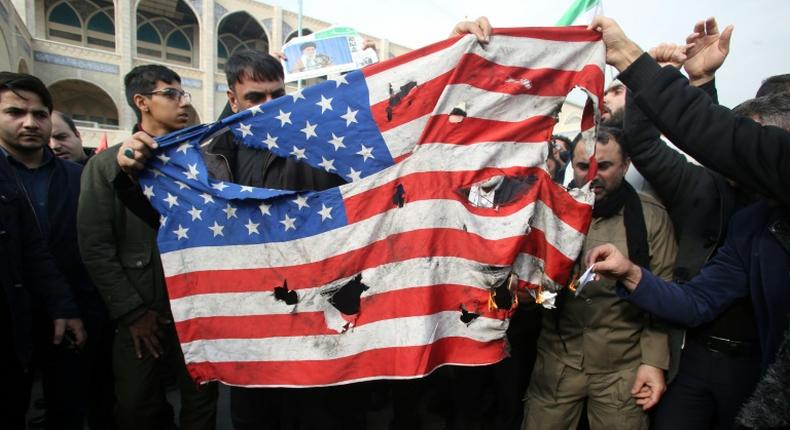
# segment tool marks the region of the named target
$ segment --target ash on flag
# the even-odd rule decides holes
[[[197,381],[218,380],[238,386],[326,386],[374,379],[422,377],[442,365],[487,365],[505,358],[507,321],[517,303],[515,289],[527,289],[544,301],[565,284],[589,226],[593,196],[586,188],[568,191],[553,183],[545,170],[547,143],[566,95],[575,85],[589,92],[591,101],[581,125],[585,133],[593,133],[593,114],[602,94],[604,51],[599,34],[579,28],[495,29],[489,44],[481,46],[472,35],[447,40],[300,91],[211,124],[186,129],[159,139],[159,150],[140,180],[144,193],[162,216],[158,240],[177,330],[189,371]],[[229,128],[239,143],[298,160],[344,177],[349,183],[323,192],[301,192],[255,188],[211,179],[198,151],[201,143]]]

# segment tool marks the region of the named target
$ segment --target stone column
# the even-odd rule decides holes
[[[120,55],[119,72],[118,80],[119,80],[118,88],[124,91],[123,78],[134,67],[134,58],[136,54],[136,12],[135,1],[115,1],[115,26],[116,52]],[[119,98],[124,101],[118,106],[119,112],[119,129],[130,131],[136,122],[136,117],[133,111],[125,102],[125,95]]]
[[[217,64],[217,24],[215,14],[215,0],[206,0],[203,5],[200,32],[200,41],[201,51],[200,68],[203,72],[203,87],[202,114],[201,119],[203,123],[214,121],[220,112],[215,112],[215,86],[216,82],[215,75]]]
[[[389,59],[391,51],[390,50],[390,43],[388,39],[380,39],[380,45],[378,48],[379,54],[379,61],[385,61]]]
[[[269,43],[269,53],[283,50],[282,47],[283,36],[282,32],[283,28],[282,21],[283,17],[282,8],[279,6],[274,6],[273,10],[272,27]]]

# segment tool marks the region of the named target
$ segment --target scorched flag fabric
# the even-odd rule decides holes
[[[565,284],[590,222],[592,195],[584,190],[567,191],[552,182],[545,169],[547,143],[566,95],[575,85],[585,89],[596,104],[602,94],[604,50],[599,34],[581,28],[496,30],[487,45],[481,45],[471,36],[454,38],[325,82],[237,114],[214,124],[198,126],[163,137],[156,155],[141,178],[142,190],[162,216],[158,240],[177,330],[189,371],[197,381],[217,380],[240,386],[325,386],[375,379],[420,377],[445,364],[482,365],[498,362],[506,355],[505,332],[515,301],[514,288],[529,289],[542,301]],[[255,188],[211,179],[199,153],[201,144],[224,132],[232,132],[238,143],[290,157],[344,177],[348,184],[321,192],[298,192]],[[586,109],[581,128],[591,134],[594,108]]]

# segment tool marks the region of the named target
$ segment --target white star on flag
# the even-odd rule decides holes
[[[363,162],[367,161],[368,158],[375,158],[372,153],[373,148],[371,147],[366,147],[363,145],[361,145],[361,150],[355,153],[363,157]]]
[[[350,171],[346,176],[353,182],[361,180],[361,171],[358,171],[350,167]]]
[[[328,160],[322,156],[322,158],[321,156],[322,162],[318,164],[328,172],[332,172],[330,171],[335,170],[334,164],[334,160],[332,159]]]
[[[253,187],[252,186],[248,186],[242,185],[240,191],[241,192],[251,192],[253,191]]]
[[[197,164],[190,164],[188,165],[189,171],[186,171],[182,172],[187,178],[188,179],[193,180],[197,180],[198,174],[199,176],[199,171],[197,167]]]
[[[292,124],[290,117],[291,113],[290,112],[286,113],[281,110],[279,111],[279,115],[274,118],[277,118],[281,123],[281,127],[283,127],[286,123],[291,124]]]
[[[296,102],[300,99],[305,100],[305,98],[302,93],[302,91],[301,89],[289,94],[293,99],[294,104]]]
[[[315,104],[321,107],[321,111],[322,115],[326,110],[332,110],[332,106],[331,103],[333,99],[334,98],[325,98],[324,95],[321,95],[321,100]]]
[[[358,112],[358,110],[351,110],[348,106],[346,114],[340,116],[344,119],[346,120],[346,126],[348,127],[352,123],[358,123],[357,118],[356,120],[356,115]]]
[[[310,207],[307,203],[307,199],[308,198],[303,195],[298,195],[292,202],[296,204],[297,205],[299,210],[303,209],[301,208]]]
[[[322,208],[318,213],[320,214],[322,223],[323,222],[327,219],[332,219],[331,213],[332,209],[331,207],[327,207],[322,202]]]
[[[167,156],[167,155],[163,153],[159,155],[157,155],[157,157],[163,164],[167,164],[171,157]]]
[[[263,112],[260,107],[260,105],[256,105],[251,108],[250,109],[251,112],[254,117],[257,113],[263,113]]]
[[[274,137],[267,133],[267,138],[263,141],[267,146],[270,150],[274,148],[278,147],[277,142],[278,137]]]
[[[179,240],[184,239],[188,239],[188,237],[187,233],[189,229],[190,228],[184,228],[180,223],[178,229],[173,231],[177,236],[178,241]]]
[[[163,199],[164,201],[168,203],[170,209],[174,206],[178,206],[179,205],[177,199],[177,197],[169,193],[167,193],[167,197]]]
[[[317,126],[317,124],[312,124],[311,125],[309,121],[306,121],[306,125],[303,129],[299,130],[305,134],[306,141],[307,139],[308,141],[310,137],[317,137],[316,131],[315,130]]]
[[[149,199],[150,199],[155,196],[154,191],[154,186],[144,185],[143,194]]]
[[[303,148],[298,148],[298,147],[294,145],[292,152],[290,154],[292,155],[298,160],[307,158],[305,154],[305,149]]]
[[[218,183],[212,184],[212,188],[222,191],[229,186],[224,183],[225,182],[220,182]]]
[[[236,130],[242,133],[242,137],[251,136],[254,134],[251,131],[251,125],[240,123],[239,126],[240,127]]]
[[[192,221],[194,221],[198,219],[202,220],[201,214],[202,210],[197,209],[194,205],[192,208],[188,213],[192,216]]]
[[[225,226],[219,225],[215,220],[213,225],[208,227],[213,233],[214,237],[219,236],[224,236],[223,230]]]
[[[339,150],[341,147],[345,147],[344,142],[343,144],[344,137],[340,136],[336,136],[333,132],[332,135],[332,139],[327,142],[331,144],[334,146],[335,151]]]
[[[204,204],[213,203],[214,203],[214,200],[212,196],[206,193],[203,193],[199,196],[203,198],[204,202]]]
[[[189,187],[188,185],[180,181],[174,181],[174,182],[177,186],[178,184],[179,190],[188,189]],[[185,171],[184,173],[186,173]]]
[[[331,81],[334,81],[336,84],[336,88],[337,88],[344,84],[347,85],[348,85],[348,83],[344,75],[338,75],[338,76],[332,79],[328,79]]]
[[[290,218],[286,213],[284,219],[279,222],[284,225],[284,228],[286,232],[290,229],[294,229],[295,231],[295,218]]]
[[[179,146],[177,150],[177,152],[183,152],[186,156],[187,152],[188,148],[189,150],[190,144],[187,142],[180,145]]]
[[[261,215],[270,215],[271,217],[270,209],[271,205],[264,203],[262,203],[258,206],[261,213]]]
[[[225,208],[221,210],[226,213],[227,219],[233,218],[237,218],[236,212],[237,208],[232,206],[229,202]]]
[[[259,234],[258,227],[261,224],[255,223],[254,224],[250,218],[245,226],[248,230],[248,234],[251,235],[254,233]]]

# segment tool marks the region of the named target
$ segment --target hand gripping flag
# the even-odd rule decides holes
[[[579,28],[496,30],[488,45],[481,45],[471,36],[457,37],[311,87],[239,113],[214,124],[198,126],[165,136],[141,179],[144,194],[162,215],[158,239],[175,323],[189,371],[197,381],[217,380],[240,386],[327,386],[374,379],[420,377],[445,364],[483,365],[498,362],[506,355],[505,330],[516,302],[514,289],[527,289],[543,300],[564,285],[589,226],[593,196],[586,190],[567,191],[552,182],[545,169],[548,141],[564,98],[575,85],[587,90],[594,105],[602,95],[604,48],[599,34]],[[223,132],[233,134],[237,143],[267,150],[347,178],[346,185],[320,192],[298,192],[256,188],[211,179],[199,152],[200,144]],[[581,127],[592,134],[593,107],[589,102]]]

